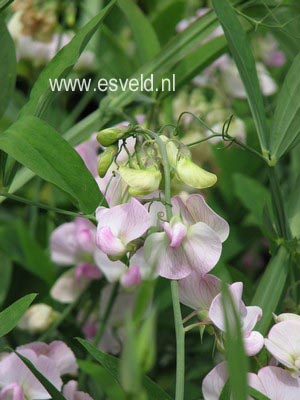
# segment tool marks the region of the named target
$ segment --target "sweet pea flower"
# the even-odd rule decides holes
[[[290,369],[294,377],[300,377],[300,339],[299,335],[300,329],[300,321],[292,319],[290,320],[286,320],[278,323],[272,327],[268,335],[268,338],[265,339],[265,345],[268,350],[273,356],[274,358],[289,369]]]
[[[150,217],[144,206],[140,204],[134,197],[130,202],[110,208],[99,207],[96,212],[96,216],[98,221],[96,240],[96,243],[99,249],[109,256],[120,258],[124,256],[128,251],[130,243],[134,240],[139,238],[147,231],[150,226]]]
[[[93,400],[91,396],[88,394],[84,392],[80,391],[77,390],[78,384],[76,381],[72,380],[65,385],[64,384],[63,393],[64,397],[68,400]]]
[[[52,323],[56,320],[59,315],[53,308],[46,304],[40,303],[29,307],[19,322],[18,327],[23,330],[26,330],[32,333],[37,333],[42,332],[47,330]]]
[[[261,307],[253,306],[246,307],[242,300],[243,282],[237,282],[229,286],[229,288],[235,307],[240,317],[242,333],[243,333],[244,344],[246,353],[250,356],[257,354],[262,349],[264,342],[263,336],[258,332],[252,330],[262,315]],[[223,302],[221,292],[213,300],[209,309],[209,318],[217,328],[224,332],[226,331],[224,315]]]
[[[98,153],[101,147],[97,140],[97,134],[93,134],[90,138],[90,139],[83,142],[75,147],[75,149],[80,156],[83,160],[86,166],[94,177],[98,176],[97,171],[98,157]]]
[[[227,364],[225,361],[220,363],[209,372],[204,379],[202,383],[202,392],[205,400],[219,400],[220,396],[228,378]]]
[[[207,205],[202,196],[198,195],[192,195],[184,200],[179,196],[175,196],[172,200],[173,216],[170,222],[164,222],[163,227],[164,231],[151,234],[147,238],[145,242],[145,257],[150,267],[156,270],[159,275],[169,279],[181,279],[186,277],[195,271],[202,275],[210,271],[216,264],[221,254],[222,246],[222,242],[228,237],[229,229],[227,222],[219,216]]]
[[[210,274],[200,275],[196,272],[194,272],[185,278],[184,278],[179,281],[179,292],[180,302],[185,305],[202,313],[208,314],[208,311],[213,300],[220,292],[221,288],[221,283],[220,279]]]
[[[300,379],[293,378],[289,372],[279,367],[273,366],[268,366],[260,369],[257,375],[253,373],[249,373],[248,376],[249,385],[260,392],[265,395],[272,400],[299,400],[300,396]]]

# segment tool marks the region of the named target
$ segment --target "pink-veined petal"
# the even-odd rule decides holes
[[[50,243],[51,258],[55,263],[63,265],[71,265],[77,263],[77,243],[75,235],[75,225],[72,221],[71,223],[65,223],[56,228],[51,234]]]
[[[95,261],[98,267],[103,273],[108,281],[111,282],[115,282],[119,280],[122,275],[126,272],[127,268],[125,264],[121,261],[111,261],[107,256],[107,255],[100,250],[96,250],[95,255]]]
[[[219,398],[227,380],[228,379],[227,364],[226,362],[221,362],[211,371],[209,373],[204,379],[202,385],[202,389],[204,400],[219,400]]]
[[[113,256],[123,256],[126,252],[126,247],[120,238],[114,234],[109,226],[105,226],[98,229],[97,232],[96,242],[99,249],[103,251],[105,254]]]
[[[258,354],[261,350],[264,344],[264,339],[262,335],[258,332],[257,331],[253,331],[251,332],[246,334],[245,333],[243,337],[245,350],[247,355],[252,356]]]

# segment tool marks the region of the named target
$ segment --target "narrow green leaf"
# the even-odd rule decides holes
[[[0,268],[0,308],[1,306],[5,300],[8,291],[10,286],[12,273],[12,263],[10,259],[3,253],[0,250],[0,257],[1,261]]]
[[[300,66],[300,54],[297,55],[288,72],[278,97],[276,109],[270,135],[270,149],[271,157],[274,163],[289,150],[300,141],[300,76],[299,72]]]
[[[231,395],[230,384],[229,379],[228,379],[225,384],[222,390],[219,400],[229,400],[231,399]]]
[[[0,25],[1,49],[1,53],[0,74],[0,117],[1,118],[5,111],[9,103],[12,93],[14,89],[16,76],[16,59],[15,48],[14,43],[9,33],[5,23],[4,19],[0,17]],[[0,11],[1,9],[1,3],[0,5]]]
[[[98,28],[100,24],[115,3],[116,0],[112,0],[103,10],[83,27],[74,37],[69,44],[59,51],[59,52],[49,63],[43,70],[32,89],[28,103],[23,108],[21,111],[21,116],[28,115],[32,115],[43,116],[54,94],[51,92],[50,87],[49,79],[56,79],[65,77],[77,61],[89,41]]]
[[[37,295],[35,294],[30,294],[21,298],[8,307],[0,313],[0,337],[4,336],[12,330],[16,326],[23,315],[26,311]]]
[[[256,400],[271,400],[271,399],[255,389],[251,387],[249,387],[249,396],[250,394],[252,398]]]
[[[42,385],[48,392],[51,396],[51,400],[67,400],[50,381],[35,368],[31,361],[30,361],[25,357],[16,351],[17,356],[22,360],[29,369]]]
[[[95,180],[87,169],[83,161],[74,149],[49,125],[45,122],[35,117],[29,116],[20,119],[0,136],[0,148],[42,178],[54,184],[69,194],[78,205],[80,210],[86,213],[90,213],[94,212],[102,197]]]
[[[245,353],[243,339],[242,335],[240,318],[237,311],[231,294],[226,284],[224,284],[222,288],[222,298],[226,331],[226,335],[225,352],[228,365],[229,383],[230,384],[232,400],[247,400],[247,383],[248,361]]]
[[[0,12],[1,12],[11,4],[14,0],[4,0],[0,1]]]
[[[229,48],[234,59],[246,91],[249,104],[254,120],[263,154],[268,155],[268,128],[264,109],[264,105],[257,74],[255,62],[247,36],[231,4],[226,0],[221,1],[217,0],[212,0],[212,3],[222,26],[227,39]]]
[[[80,338],[76,338],[80,343],[94,359],[100,363],[114,378],[120,385],[120,378],[119,374],[120,360],[117,358],[110,355],[104,353],[99,350],[89,342]],[[161,388],[154,382],[149,378],[145,376],[143,380],[143,385],[148,395],[148,400],[171,400],[171,397]]]
[[[150,22],[137,5],[131,0],[118,0],[118,5],[122,11],[125,15],[132,30],[141,64],[146,63],[153,59],[156,54],[160,52],[160,45],[157,37],[155,31]]]
[[[257,324],[255,329],[265,335],[267,332],[272,319],[272,313],[275,312],[283,292],[287,279],[289,267],[289,256],[287,250],[281,246],[277,253],[270,261],[260,281],[252,301],[252,305],[259,306],[263,309],[263,314],[262,319]]]

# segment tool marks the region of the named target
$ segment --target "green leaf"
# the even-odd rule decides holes
[[[271,158],[275,164],[278,160],[283,155],[300,141],[300,76],[299,72],[300,66],[300,54],[297,55],[288,72],[278,97],[277,104],[270,136],[270,148]]]
[[[0,1],[0,12],[1,12],[11,4],[14,0],[4,0]]]
[[[263,215],[264,209],[267,205],[268,210],[272,210],[272,206],[270,193],[261,183],[254,179],[241,174],[234,174],[233,178],[234,182],[234,187],[235,193],[241,202],[252,214],[255,218],[257,225],[264,228],[263,223]]]
[[[16,326],[23,315],[26,311],[37,295],[35,294],[30,294],[21,298],[8,307],[0,313],[0,337],[2,337],[9,333]]]
[[[1,261],[0,268],[0,308],[1,306],[5,300],[8,291],[10,286],[12,273],[12,264],[10,260],[5,254],[0,251],[0,257]]]
[[[16,351],[17,356],[22,360],[29,369],[42,385],[48,392],[51,396],[51,400],[67,400],[50,381],[35,368],[31,361],[30,361],[25,357]]]
[[[101,364],[114,378],[117,383],[120,384],[119,368],[120,364],[120,360],[117,358],[110,355],[104,353],[99,350],[89,342],[80,338],[76,338],[81,344],[93,358]],[[148,395],[148,400],[171,400],[171,397],[161,388],[154,382],[149,378],[145,376],[143,380],[143,385]]]
[[[5,111],[9,103],[12,94],[14,89],[16,76],[16,57],[14,43],[9,33],[3,18],[0,18],[0,35],[2,44],[1,45],[1,58],[2,60],[0,64],[0,89],[1,87],[0,96],[0,119]],[[1,4],[0,9],[1,11]]]
[[[103,391],[108,397],[111,400],[125,400],[125,396],[124,392],[121,387],[114,379],[110,373],[104,368],[98,364],[89,361],[83,360],[77,360],[80,370],[86,374],[93,378],[93,381],[99,383],[99,385]]]
[[[271,399],[255,389],[251,387],[248,388],[249,392],[249,396],[250,394],[252,398],[256,400],[271,400]]]
[[[272,313],[275,312],[283,292],[287,279],[289,267],[289,256],[286,249],[281,246],[276,254],[270,261],[259,283],[251,304],[262,308],[263,312],[262,318],[256,325],[255,329],[265,335],[267,332],[272,319]]]
[[[229,379],[228,379],[225,384],[222,390],[219,400],[229,400],[231,399],[231,395],[230,384]]]
[[[50,285],[54,282],[56,275],[56,269],[50,260],[49,256],[39,244],[32,235],[29,230],[21,220],[10,226],[0,227],[0,249],[9,260],[16,262],[25,269],[45,282]],[[2,261],[2,254],[1,259]]]
[[[233,400],[247,400],[247,383],[248,361],[245,353],[243,339],[242,335],[240,318],[237,311],[231,294],[226,284],[223,284],[222,291],[222,299],[226,331],[226,337],[225,350],[228,366],[229,382],[231,390],[231,395]]]
[[[213,6],[217,14],[227,39],[229,48],[234,59],[246,91],[249,104],[255,123],[262,151],[265,156],[268,152],[268,127],[264,110],[264,105],[257,74],[255,62],[247,36],[231,4],[226,0],[221,1],[217,0],[212,0]]]
[[[69,194],[82,212],[89,213],[94,212],[102,197],[95,180],[87,169],[82,159],[72,147],[50,126],[45,122],[35,117],[28,116],[20,119],[0,136],[0,149],[2,149],[16,160],[30,169],[43,179],[52,183]]]
[[[30,98],[28,102],[21,111],[21,116],[30,114],[32,115],[43,116],[50,103],[51,99],[53,99],[53,92],[50,91],[50,86],[49,79],[56,79],[65,77],[75,64],[89,41],[98,28],[100,24],[115,3],[116,0],[112,0],[103,10],[83,27],[64,48],[60,50],[57,54],[42,71],[31,91]]]
[[[138,55],[142,64],[146,63],[153,59],[156,54],[160,52],[160,44],[156,35],[155,31],[150,22],[137,5],[131,0],[118,0],[118,5],[122,11],[125,15],[132,30],[134,38],[137,48]]]

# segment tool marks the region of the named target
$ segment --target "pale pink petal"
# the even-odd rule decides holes
[[[226,362],[222,362],[216,366],[204,379],[202,385],[202,389],[204,400],[219,400],[219,398],[228,378],[227,367]]]
[[[247,313],[243,319],[243,323],[242,328],[244,332],[250,332],[255,326],[257,322],[261,319],[262,315],[262,310],[260,307],[254,306],[248,306],[247,308],[246,306]]]
[[[197,272],[192,272],[189,276],[179,281],[179,287],[180,301],[187,306],[195,310],[206,310],[208,311],[212,301],[215,297],[220,291],[221,287],[221,283],[220,279],[212,275],[207,274],[205,275],[198,274]]]
[[[51,234],[50,243],[51,257],[54,262],[58,264],[65,265],[69,265],[77,263],[77,243],[75,235],[75,227],[74,223],[65,223],[56,228]]]
[[[216,232],[222,243],[228,238],[229,232],[229,226],[227,222],[221,217],[212,210],[207,204],[202,196],[197,194],[195,194],[188,197],[186,201],[186,205],[195,223],[196,222],[203,222],[209,226],[212,230]]]
[[[170,241],[170,247],[173,248],[178,248],[182,243],[186,235],[187,231],[187,227],[183,224],[181,222],[177,222],[173,224],[171,223],[166,222],[162,225]]]
[[[121,278],[121,285],[126,288],[133,287],[139,285],[142,279],[140,270],[139,266],[135,265],[133,265],[126,271],[125,272]]]
[[[201,274],[208,273],[217,263],[220,257],[222,249],[222,245],[220,240],[216,233],[207,225],[201,222],[199,222],[191,226],[188,230],[187,236],[182,245],[190,266],[193,271],[197,271]]]
[[[104,178],[97,177],[96,180],[100,190],[105,197],[106,200],[110,207],[116,206],[123,203],[127,201],[129,196],[127,191],[128,187],[117,171],[113,171],[116,169],[116,166],[112,166],[106,174]]]
[[[163,231],[159,233],[154,233],[147,237],[144,247],[145,249],[145,257],[151,269],[155,270],[159,275],[168,279],[181,279],[189,275],[192,271],[188,260],[182,246],[177,249],[174,249],[169,246],[169,239]]]
[[[273,326],[268,335],[268,337],[265,341],[265,346],[274,357],[280,362],[287,367],[300,370],[300,338],[299,334],[300,330],[300,321],[296,320],[287,320],[277,324]]]
[[[20,386],[16,383],[13,383],[6,386],[1,390],[0,391],[0,400],[26,400],[24,396],[23,391]]]
[[[75,147],[75,149],[81,157],[83,160],[87,168],[89,169],[93,176],[97,176],[98,175],[97,171],[98,157],[98,150],[100,149],[100,145],[97,140],[96,138],[96,134],[94,134],[89,140],[82,143]]]
[[[78,384],[76,381],[72,380],[71,380],[64,386],[63,390],[63,394],[66,399],[67,400],[93,400],[91,396],[88,394],[77,390]]]
[[[289,372],[281,368],[272,366],[268,366],[259,370],[258,375],[253,374],[249,374],[249,385],[262,393],[267,396],[272,400],[299,400],[300,396],[300,379],[293,378]]]
[[[109,226],[105,226],[98,229],[97,232],[96,242],[99,249],[101,249],[105,254],[113,256],[123,256],[126,252],[126,247],[122,241],[118,236],[114,234]]]
[[[75,233],[76,241],[81,251],[86,253],[90,253],[92,254],[95,248],[95,246],[96,226],[86,218],[77,218],[74,220],[75,228]]]
[[[98,267],[103,273],[108,281],[111,282],[115,282],[119,280],[121,276],[125,273],[127,268],[125,264],[123,262],[119,261],[111,261],[107,256],[107,255],[100,250],[95,251],[95,261]]]
[[[264,339],[262,335],[258,332],[256,331],[252,331],[252,332],[245,334],[244,334],[243,338],[246,355],[253,356],[260,352],[264,344]]]
[[[126,245],[133,240],[139,238],[147,231],[150,226],[150,217],[146,209],[140,202],[133,198],[130,202],[104,210],[103,208],[99,211],[97,213],[98,224],[97,233],[104,227],[108,227],[112,230],[113,235],[117,237]]]
[[[76,278],[76,269],[72,268],[61,275],[54,284],[50,292],[52,298],[60,302],[65,303],[71,303],[76,300],[87,287],[90,281],[91,280],[83,276],[79,279]]]
[[[136,253],[131,257],[130,262],[130,266],[138,265],[141,274],[141,278],[145,280],[150,279],[155,279],[158,275],[156,270],[150,267],[149,263],[146,261],[145,256],[145,250],[143,246],[136,251]]]
[[[83,277],[85,277],[91,280],[97,280],[101,278],[101,272],[97,266],[93,264],[84,263],[77,265],[75,275],[77,280],[79,280]]]

